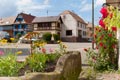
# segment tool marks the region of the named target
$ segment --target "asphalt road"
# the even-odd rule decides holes
[[[7,44],[5,45],[0,45],[0,51],[4,51],[6,53],[14,53],[18,51],[22,51],[24,53],[18,56],[18,60],[22,61],[23,60],[30,54],[30,44]],[[85,48],[91,48],[92,47],[92,43],[75,43],[63,42],[63,45],[64,43],[67,47],[67,51],[80,51],[81,53],[82,63],[85,64],[86,62],[86,55],[84,49]],[[50,49],[57,50],[59,49],[59,45],[57,44],[48,44],[44,47],[47,49],[48,53]]]

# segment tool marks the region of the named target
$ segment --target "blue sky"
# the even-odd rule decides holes
[[[21,12],[24,12],[29,14],[30,12],[32,15],[39,16],[55,16],[59,15],[62,11],[66,10],[70,10],[74,12],[84,19],[87,22],[91,22],[92,18],[91,16],[92,10],[92,0],[8,0],[10,1],[6,0],[0,0],[0,15],[1,19],[3,17],[14,16]],[[102,5],[105,1],[106,0],[94,0],[95,12],[95,22],[97,25],[100,16],[101,16],[99,12]],[[48,15],[47,13],[48,11]]]

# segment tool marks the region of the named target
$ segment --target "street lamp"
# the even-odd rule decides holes
[[[92,0],[92,49],[94,49],[94,0]]]

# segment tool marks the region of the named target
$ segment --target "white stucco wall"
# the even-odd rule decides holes
[[[78,37],[77,36],[77,27],[76,29],[77,25],[77,21],[69,14],[65,14],[67,15],[61,15],[61,16],[63,23],[61,26],[62,30],[61,28],[61,37],[72,37],[70,36],[66,36],[66,30],[72,30],[72,36]]]
[[[83,38],[87,38],[87,31],[86,24],[79,22],[79,24],[77,28],[77,30],[81,30],[82,39]],[[85,36],[83,32],[86,32],[86,34]],[[78,32],[77,33],[78,35]]]

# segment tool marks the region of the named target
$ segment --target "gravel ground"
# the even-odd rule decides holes
[[[106,74],[100,74],[99,77],[98,75],[96,80],[120,80],[120,74],[114,73],[108,73]]]

